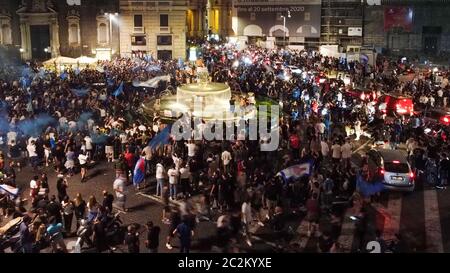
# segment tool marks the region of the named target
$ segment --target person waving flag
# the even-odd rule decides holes
[[[134,185],[138,188],[136,189],[140,189],[140,185],[145,179],[145,159],[144,157],[140,157],[135,166],[133,180],[133,185]]]

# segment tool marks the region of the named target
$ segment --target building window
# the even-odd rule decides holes
[[[157,45],[172,45],[172,36],[170,35],[158,35],[157,38]]]
[[[79,25],[74,23],[73,23],[69,25],[69,44],[72,45],[77,45],[80,43],[79,38]]]
[[[134,15],[134,25],[135,29],[137,27],[143,27],[143,16],[141,15]]]
[[[8,45],[12,44],[11,31],[10,25],[8,24],[3,24],[1,27],[1,33],[0,40],[1,44]]]
[[[144,35],[135,35],[131,36],[131,45],[134,46],[145,46],[146,44],[146,36]]]
[[[168,27],[169,25],[169,21],[168,14],[160,14],[160,27]]]
[[[100,44],[104,44],[108,43],[108,29],[106,23],[99,23],[98,28],[98,43]]]
[[[310,12],[305,12],[304,15],[304,21],[310,21]]]

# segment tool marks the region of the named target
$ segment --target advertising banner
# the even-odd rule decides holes
[[[413,24],[413,9],[409,7],[386,7],[384,10],[384,31],[387,31],[395,27],[401,28],[405,31],[412,32]]]
[[[321,14],[321,1],[313,0],[282,1],[270,0],[235,0],[234,7],[237,11],[238,31],[238,35],[251,36],[261,36],[284,37],[299,37],[320,38]]]

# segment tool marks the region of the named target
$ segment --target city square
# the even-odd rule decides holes
[[[450,92],[449,78],[450,46],[450,0],[160,0],[63,0],[0,0],[0,253],[243,253],[256,254],[281,253],[450,253],[450,193],[448,187],[449,174]],[[208,261],[186,259],[180,262],[184,267],[212,267]],[[244,260],[249,267],[270,267],[270,260],[256,259]]]

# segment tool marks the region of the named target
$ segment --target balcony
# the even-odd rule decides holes
[[[143,27],[134,27],[133,29],[133,33],[140,34],[146,33],[145,32],[145,28]]]
[[[160,26],[159,29],[159,33],[169,33],[171,32],[171,28],[168,26]]]

